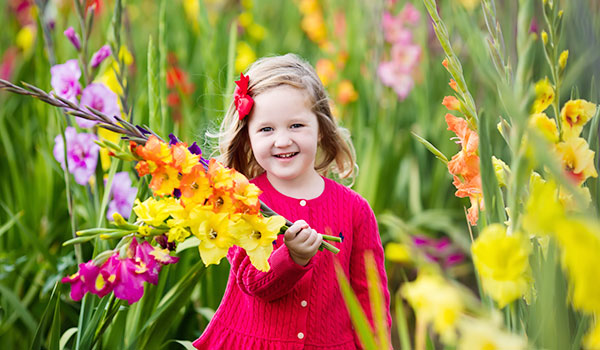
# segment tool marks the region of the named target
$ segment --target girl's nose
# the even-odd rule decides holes
[[[274,142],[274,146],[280,148],[286,147],[291,145],[292,141],[288,134],[285,132],[281,132],[276,135]]]

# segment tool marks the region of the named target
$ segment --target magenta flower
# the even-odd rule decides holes
[[[112,54],[111,49],[109,45],[104,45],[96,52],[93,55],[90,62],[92,68],[95,68],[99,66],[104,59],[105,59]]]
[[[107,272],[109,276],[114,276],[113,292],[117,298],[128,301],[131,304],[138,301],[143,295],[144,289],[144,280],[140,275],[136,273],[136,266],[132,259],[119,259],[119,253],[117,252],[109,258],[103,266],[102,270]]]
[[[81,185],[86,185],[91,177],[94,173],[96,168],[99,150],[99,146],[93,142],[98,139],[95,135],[87,133],[77,133],[74,127],[66,127],[65,136],[67,144],[67,159],[69,172],[73,174],[76,182]],[[64,147],[62,135],[55,136],[55,145],[53,150],[53,154],[56,160],[60,163],[62,168],[65,170]]]
[[[132,184],[128,172],[119,172],[114,175],[111,191],[112,200],[109,203],[107,213],[107,219],[112,221],[114,213],[118,213],[125,218],[129,218],[131,211],[137,192],[137,188],[131,186]]]
[[[95,109],[110,117],[120,116],[120,108],[118,104],[118,96],[111,90],[102,83],[92,83],[85,88],[82,93],[80,105],[85,109],[88,107]],[[90,128],[99,122],[77,117],[76,120],[79,126],[83,128]]]
[[[82,299],[85,293],[90,291],[89,286],[94,283],[99,272],[100,268],[94,264],[93,260],[91,260],[86,263],[79,264],[79,270],[75,274],[65,277],[60,281],[63,283],[71,283],[71,289],[70,296],[74,301],[78,301]]]
[[[77,104],[77,97],[81,92],[81,87],[79,80],[81,76],[81,72],[78,63],[76,59],[72,59],[63,64],[59,64],[51,67],[51,85],[53,88],[55,94]]]
[[[409,29],[404,26],[404,23],[400,15],[394,16],[388,12],[384,12],[382,19],[382,25],[384,33],[384,37],[386,41],[393,44],[396,43],[404,43],[412,41],[412,33]]]
[[[453,245],[448,237],[443,237],[439,239],[436,239],[423,236],[413,236],[412,239],[415,246],[418,250],[422,251],[426,258],[431,261],[442,265],[442,267],[447,268],[462,263],[465,259],[465,255],[461,252],[457,246]]]
[[[137,241],[138,240],[134,238],[128,249],[128,254],[135,265],[135,273],[145,281],[156,285],[158,282],[158,275],[162,266],[150,253],[154,251],[154,249],[151,244],[144,240],[140,245]]]
[[[73,27],[68,27],[64,32],[64,34],[74,46],[77,50],[78,52],[81,48],[80,39],[78,35],[75,31]]]

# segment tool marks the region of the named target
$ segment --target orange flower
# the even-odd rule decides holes
[[[458,90],[456,81],[452,79],[450,79],[449,85],[454,91],[458,93]]]
[[[181,173],[185,174],[190,172],[192,168],[196,166],[198,163],[200,156],[192,154],[187,147],[186,143],[180,142],[171,147],[171,151],[173,160],[173,166],[178,169]]]
[[[460,102],[456,97],[452,96],[445,96],[442,103],[447,109],[452,110],[456,110],[456,111],[460,110]]]
[[[212,192],[212,189],[204,167],[200,164],[196,164],[189,173],[182,176],[180,183],[180,189],[183,202],[187,204],[191,203],[195,203],[203,205]]]
[[[151,135],[146,142],[145,146],[137,146],[135,149],[137,155],[147,161],[153,161],[158,165],[170,163],[172,161],[172,157],[171,152],[168,145],[153,135]]]
[[[342,104],[347,104],[354,101],[358,100],[358,94],[354,88],[353,84],[348,80],[344,80],[339,83],[338,87],[337,92],[338,101]]]
[[[234,173],[235,181],[233,196],[238,212],[246,214],[258,214],[260,207],[259,195],[263,192],[258,187],[250,183],[247,178],[240,173],[236,172]]]
[[[328,86],[333,79],[334,79],[336,74],[336,70],[335,65],[332,60],[322,58],[317,61],[316,66],[316,71],[324,86]]]
[[[442,65],[447,69],[448,69],[448,59],[446,58],[442,61]]]
[[[213,187],[217,190],[222,190],[229,191],[233,190],[234,183],[233,178],[232,170],[226,168],[220,163],[216,161],[216,159],[212,158],[209,163],[208,172],[208,176]]]
[[[159,196],[170,195],[172,194],[174,189],[179,187],[179,174],[178,170],[170,166],[161,166],[156,169],[152,174],[152,179],[149,185],[149,187],[153,190],[154,194]]]

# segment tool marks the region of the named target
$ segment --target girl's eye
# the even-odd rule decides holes
[[[292,128],[299,128],[304,126],[305,125],[298,123],[294,123],[296,124],[292,124],[291,127]]]
[[[271,127],[264,127],[260,129],[259,128],[259,132],[268,132],[273,130],[273,128]]]

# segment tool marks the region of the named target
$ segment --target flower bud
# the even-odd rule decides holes
[[[569,51],[567,50],[565,50],[560,54],[559,59],[559,66],[562,71],[565,68],[567,61],[569,53]]]
[[[78,35],[75,31],[73,27],[68,27],[64,32],[64,34],[74,46],[77,50],[78,52],[81,48],[80,39]]]
[[[546,31],[542,31],[541,35],[542,39],[544,45],[547,45],[548,41],[548,35]]]

